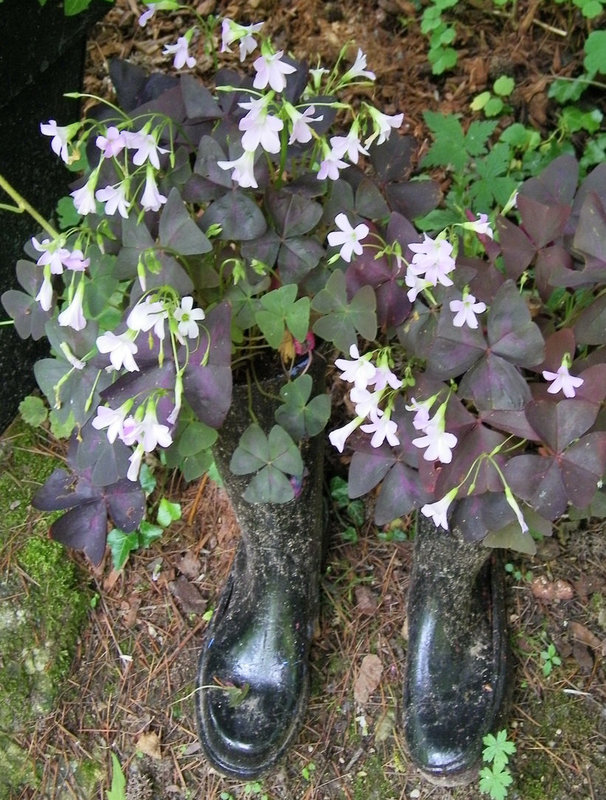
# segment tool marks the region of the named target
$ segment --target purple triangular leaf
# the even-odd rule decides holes
[[[560,469],[557,463],[553,458],[530,454],[513,457],[505,466],[503,472],[508,483],[515,495],[527,501],[532,508],[545,518],[552,520],[564,513],[567,505],[568,495],[562,480]]]
[[[170,192],[161,214],[159,224],[159,236],[162,246],[168,250],[173,250],[183,255],[198,255],[212,251],[212,245],[206,236],[195,223],[187,209],[178,190],[173,187]]]
[[[499,216],[496,221],[496,227],[498,234],[507,276],[516,281],[533,260],[536,248],[522,229],[506,218]]]
[[[348,473],[348,487],[349,497],[353,499],[364,495],[380,483],[394,463],[396,457],[391,448],[383,447],[368,451],[358,451],[353,454]]]
[[[383,481],[375,509],[375,521],[377,525],[384,525],[422,505],[426,501],[427,496],[420,482],[419,473],[401,462],[396,462],[390,470]]]
[[[42,487],[35,493],[32,499],[32,506],[42,511],[52,511],[68,509],[89,501],[102,498],[100,490],[91,486],[87,480],[73,473],[69,473],[64,469],[56,468]]]
[[[107,531],[107,512],[104,500],[100,500],[83,504],[69,511],[51,525],[50,534],[53,539],[71,548],[84,551],[94,566],[98,566],[102,561],[105,551]]]
[[[146,504],[145,494],[138,483],[125,479],[105,488],[105,496],[109,512],[116,527],[127,533],[135,531],[145,516]]]
[[[561,468],[563,480],[570,502],[578,508],[584,508],[589,505],[602,478],[606,467],[606,431],[597,431],[586,435],[566,450],[561,461]]]
[[[581,436],[593,425],[598,413],[598,405],[577,398],[560,400],[556,403],[548,401],[533,401],[526,407],[526,413],[529,423],[541,438],[555,453],[560,454],[573,442]]]
[[[531,398],[530,390],[524,378],[516,367],[504,359],[488,352],[482,359],[472,366],[464,376],[459,386],[459,395],[465,398],[473,400],[480,411],[490,411],[494,409],[505,410],[521,410]]]

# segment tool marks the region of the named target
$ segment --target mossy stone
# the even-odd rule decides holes
[[[75,647],[90,600],[76,566],[67,556],[63,547],[47,538],[49,517],[31,510],[32,494],[59,463],[40,449],[37,433],[19,420],[7,430],[0,443],[0,495],[2,502],[0,517],[0,547],[3,554],[0,578],[0,719],[0,800],[6,800],[17,787],[36,784],[36,766],[26,749],[22,750],[19,743],[23,734],[31,728],[37,718],[50,712],[55,698],[70,667]]]

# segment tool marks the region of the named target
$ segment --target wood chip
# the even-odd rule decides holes
[[[357,610],[366,615],[372,616],[376,613],[378,606],[377,599],[368,587],[364,586],[357,586],[355,589],[355,595],[357,603]]]

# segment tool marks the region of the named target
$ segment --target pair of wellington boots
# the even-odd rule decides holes
[[[320,571],[323,551],[324,513],[322,498],[323,437],[318,436],[303,443],[305,474],[297,498],[285,504],[249,504],[241,498],[247,481],[229,472],[229,462],[242,430],[249,422],[246,400],[234,402],[228,428],[234,428],[234,441],[224,429],[215,457],[242,532],[227,582],[212,618],[199,663],[196,707],[200,740],[207,760],[222,774],[248,781],[265,773],[278,762],[294,738],[304,715],[309,691],[309,651],[318,615]],[[404,733],[411,760],[431,782],[451,786],[473,779],[482,751],[482,738],[496,726],[502,713],[507,686],[508,658],[503,591],[504,571],[486,548],[461,542],[454,534],[436,528],[432,522],[420,516],[416,533],[413,572],[409,591],[407,664],[403,700]],[[257,417],[266,431],[274,422],[267,403],[264,419]]]

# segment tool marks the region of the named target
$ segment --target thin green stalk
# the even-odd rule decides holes
[[[18,213],[27,213],[54,239],[59,238],[59,233],[40,215],[4,177],[1,173],[0,176],[0,186],[11,198],[16,203],[16,207],[11,206],[4,204],[0,204],[0,209],[11,211]]]

